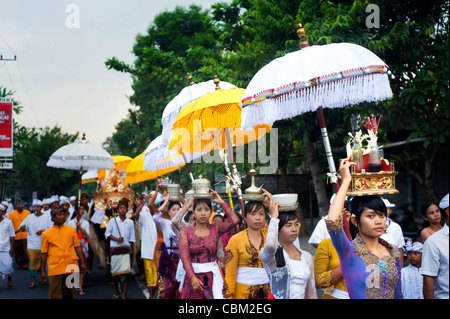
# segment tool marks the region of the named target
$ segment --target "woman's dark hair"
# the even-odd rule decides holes
[[[429,201],[423,204],[422,203],[420,210],[423,217],[426,217],[426,213],[428,209],[431,205],[434,205],[439,206],[433,202]],[[428,221],[424,220],[423,225],[424,228],[430,226],[430,223]],[[441,212],[441,223],[443,219],[442,216],[443,216]]]
[[[298,219],[297,215],[295,211],[287,211],[285,212],[280,212],[279,215],[278,219],[279,219],[278,231],[280,231],[284,225],[292,220],[294,220]]]
[[[380,196],[374,195],[368,195],[366,196],[360,196],[354,197],[351,201],[350,208],[350,212],[355,215],[356,219],[359,220],[361,215],[365,208],[371,209],[377,212],[387,214],[387,210],[386,206]]]
[[[262,207],[264,210],[264,212],[266,212],[266,208],[262,202],[260,201],[248,201],[245,205],[244,210],[244,214],[246,217],[248,213],[260,210]]]
[[[364,196],[360,196],[354,197],[351,201],[350,206],[350,210],[351,214],[355,216],[355,217],[359,225],[361,215],[365,208],[371,209],[378,213],[384,213],[387,217],[387,210],[386,206],[381,198],[377,195],[368,195]],[[353,237],[355,230],[357,233],[357,228],[350,222],[349,229]]]
[[[421,205],[420,211],[421,211],[422,216],[426,217],[426,213],[428,209],[431,205],[434,205],[438,206],[436,204],[430,201],[427,202]]]
[[[182,207],[180,202],[176,201],[170,201],[168,207],[169,212],[173,206],[177,205],[181,207]]]
[[[138,193],[139,194],[135,194],[135,199],[139,199],[143,200],[144,198],[144,196],[143,195]]]
[[[190,216],[194,213],[193,212],[192,210],[188,210],[185,215],[184,218],[184,220],[187,224],[189,221]]]
[[[212,205],[211,200],[208,199],[198,198],[194,200],[193,208],[194,212],[196,208],[200,203],[203,203],[208,206],[211,211],[212,211]]]
[[[295,211],[288,211],[284,212],[279,212],[278,220],[279,219],[278,231],[280,231],[285,224],[293,220],[297,220],[298,219],[297,215]],[[283,246],[279,245],[275,254],[276,266],[278,268],[283,267],[286,265],[283,252]]]

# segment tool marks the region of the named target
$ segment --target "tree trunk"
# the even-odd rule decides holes
[[[290,140],[289,144],[284,155],[284,158],[279,162],[279,166],[282,178],[283,185],[286,192],[291,193],[295,193],[295,190],[291,186],[288,179],[287,169],[289,161],[289,157],[291,153],[293,145],[293,140]],[[309,234],[308,224],[305,222],[303,213],[300,201],[297,209],[296,208],[296,213],[299,221],[301,224],[301,229],[299,237],[303,237]]]
[[[439,201],[434,190],[434,185],[432,175],[432,167],[433,162],[439,151],[441,144],[435,142],[430,150],[424,148],[422,151],[423,156],[423,160],[424,178],[421,177],[420,173],[410,168],[402,162],[401,163],[403,167],[405,167],[410,174],[415,177],[419,184],[423,186],[428,197],[432,202],[438,203]],[[418,167],[421,168],[421,163],[419,163]]]
[[[324,180],[322,176],[322,172],[320,167],[318,157],[318,153],[313,142],[306,142],[306,152],[308,164],[310,169],[313,182],[314,188],[318,203],[319,212],[320,216],[325,216],[328,214],[329,204],[329,200],[326,191],[326,186]]]

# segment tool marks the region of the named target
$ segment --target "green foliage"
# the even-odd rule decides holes
[[[172,12],[164,12],[157,16],[149,28],[147,35],[138,35],[133,50],[137,59],[131,67],[113,58],[107,61],[107,66],[118,71],[131,73],[135,94],[129,99],[139,110],[130,112],[129,116],[118,125],[118,131],[112,136],[121,150],[129,150],[129,144],[136,143],[134,149],[144,149],[145,137],[155,138],[161,131],[160,118],[165,105],[186,85],[185,72],[191,72],[196,82],[210,80],[215,73],[223,80],[245,88],[255,73],[263,66],[275,58],[301,48],[296,32],[298,23],[302,23],[307,31],[307,38],[311,45],[344,42],[356,43],[370,49],[390,66],[390,81],[394,99],[377,103],[363,103],[342,109],[324,110],[328,129],[333,148],[344,148],[350,129],[350,118],[352,114],[383,116],[379,132],[379,143],[396,140],[399,131],[406,132],[407,138],[428,137],[432,140],[423,145],[423,151],[436,144],[448,143],[448,60],[448,23],[449,2],[445,0],[434,0],[418,2],[413,0],[396,1],[380,0],[327,0],[235,0],[230,3],[216,3],[207,11],[201,11],[199,7],[192,6],[188,9],[177,8]],[[315,114],[311,113],[276,123],[283,148],[280,147],[280,159],[286,159],[284,151],[288,149],[301,155],[305,141],[320,142],[320,133]],[[370,12],[365,9],[371,4],[378,6],[380,15],[380,28],[370,28],[365,24]]]
[[[14,171],[9,177],[6,182],[8,186],[9,196],[13,191],[12,187],[18,187],[23,190],[27,190],[30,197],[32,191],[37,191],[39,199],[52,194],[75,194],[78,184],[79,172],[70,170],[59,169],[47,167],[46,164],[53,153],[59,148],[74,141],[78,135],[63,133],[60,127],[56,126],[52,128],[47,127],[42,129],[30,129],[15,123],[14,130]]]

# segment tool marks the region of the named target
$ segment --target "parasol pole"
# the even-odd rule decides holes
[[[81,197],[82,181],[82,173],[83,169],[84,168],[80,167],[79,174],[79,181],[78,198],[78,208],[80,205],[81,201]]]
[[[336,169],[332,152],[331,146],[328,135],[325,119],[322,106],[319,106],[316,111],[322,136],[328,164],[330,172],[330,179],[333,184],[334,190],[336,194],[340,188],[339,182],[337,176]],[[301,22],[298,25],[297,35],[301,40],[301,48],[310,47],[309,43],[306,39],[306,30],[303,28]],[[343,227],[347,237],[351,239],[348,222],[344,215],[343,221],[344,227]]]
[[[239,178],[239,177],[235,160],[234,154],[233,147],[229,133],[228,128],[225,128],[225,131],[226,139],[228,147],[232,162],[233,174],[235,178]],[[242,191],[239,184],[237,182],[236,187],[236,189],[235,189],[241,209],[242,215],[244,212],[244,206],[245,206],[244,202],[242,198]],[[238,182],[238,180],[235,181]]]
[[[185,153],[183,151],[182,156],[185,163],[185,165],[187,169],[192,182],[194,182],[194,180],[195,180],[190,168],[190,166],[187,160]]]
[[[337,177],[336,169],[333,156],[329,139],[326,125],[324,116],[323,109],[322,107],[318,107],[316,111],[318,118],[320,128],[324,145],[325,150],[328,164],[331,176],[330,180],[333,184],[334,188],[334,191],[337,193],[339,189],[339,183]]]

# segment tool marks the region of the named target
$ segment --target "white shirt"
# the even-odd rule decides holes
[[[106,240],[111,235],[115,237],[123,237],[124,240],[123,243],[118,243],[117,241],[110,239],[110,246],[113,247],[131,246],[130,242],[136,242],[135,236],[135,232],[134,223],[131,219],[126,218],[123,222],[118,215],[117,217],[111,219],[108,223],[105,233]]]
[[[98,224],[102,224],[104,218],[105,212],[105,210],[100,210],[95,207],[94,208],[94,213],[91,217],[90,221],[93,223]],[[88,214],[84,213],[83,216]]]
[[[179,232],[178,231],[173,225],[171,220],[170,219],[166,219],[162,217],[162,213],[161,211],[157,211],[153,217],[154,221],[158,227],[159,227],[163,234],[164,242],[167,248],[168,247],[178,247],[178,236]],[[172,253],[178,253],[178,250],[176,250],[168,249],[168,254]]]
[[[82,227],[84,231],[85,230],[89,238],[90,234],[90,226],[89,222],[81,218],[81,229]],[[74,219],[68,220],[70,221],[66,224],[69,226],[75,227],[74,228],[78,231],[76,223],[77,223],[76,216]]]
[[[424,299],[423,294],[423,278],[420,274],[420,269],[410,264],[409,265],[401,269],[401,277],[402,291],[403,299]]]
[[[316,226],[308,241],[309,244],[318,244],[323,240],[329,238],[330,238],[330,236],[326,227],[325,219],[326,220],[328,216],[329,215],[322,217],[316,225]]]
[[[50,219],[48,214],[43,214],[38,217],[35,213],[31,213],[24,219],[20,226],[24,225],[28,228],[27,241],[27,249],[40,250],[41,248],[41,234],[37,234],[35,233],[41,230],[45,230],[53,226],[53,221]]]
[[[426,275],[436,277],[434,291],[434,299],[449,299],[449,227],[445,225],[440,230],[432,234],[424,243],[422,253],[422,265],[420,273],[422,275]]]
[[[139,214],[139,219],[135,222],[140,225],[141,233],[141,257],[147,259],[153,259],[154,255],[155,248],[157,241],[157,232],[156,225],[150,212],[149,208],[145,204],[141,210]]]
[[[387,228],[385,233],[380,237],[385,240],[390,244],[395,246],[398,248],[402,248],[405,244],[405,242],[401,226],[397,223],[389,219],[388,218],[387,223],[389,223],[388,228]]]
[[[311,254],[305,251],[301,250],[301,260],[294,260],[289,258],[285,258],[287,263],[290,271],[290,299],[305,299],[305,296],[308,291],[313,293],[308,295],[309,298],[314,297],[315,289],[315,279],[313,270],[314,260]]]
[[[10,219],[4,218],[0,223],[0,251],[9,251],[11,248],[10,243],[10,239],[11,237],[15,237],[15,232],[13,223]]]

